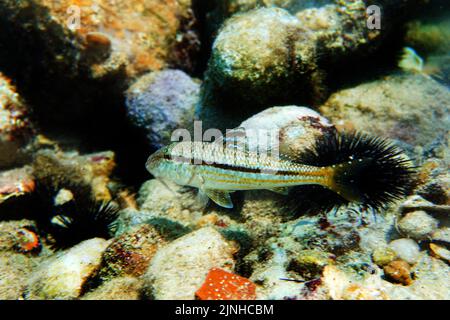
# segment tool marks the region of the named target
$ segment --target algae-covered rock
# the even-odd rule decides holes
[[[200,85],[186,74],[179,70],[163,70],[165,71],[156,72],[145,75],[138,79],[127,91],[126,96],[127,114],[130,121],[135,127],[142,131],[149,145],[155,148],[159,148],[172,142],[172,134],[175,129],[185,129],[191,132],[193,128],[194,120],[195,107],[198,102],[199,96]]]
[[[50,0],[27,0],[22,2],[12,1],[1,1],[0,10],[5,36],[12,33],[16,35],[15,40],[17,47],[23,49],[33,45],[40,49],[47,69],[69,72],[70,75],[76,75],[88,69],[93,77],[105,78],[117,75],[118,69],[125,68],[130,75],[150,70],[158,70],[165,66],[172,57],[171,52],[176,47],[177,41],[183,38],[182,29],[185,23],[193,18],[190,0],[170,1],[151,0],[149,1],[137,0],[122,2],[111,2],[104,0],[75,1],[69,0],[55,2]],[[26,44],[27,34],[43,34],[31,42]],[[12,45],[9,39],[1,39],[7,46]],[[16,54],[28,52],[24,50]]]
[[[406,261],[410,264],[415,264],[419,260],[420,256],[420,249],[418,245],[414,240],[410,239],[403,238],[399,239],[393,241],[389,243],[389,247],[396,252],[397,256],[402,260]]]
[[[22,299],[27,285],[27,282],[31,275],[52,252],[41,240],[40,236],[36,231],[36,226],[34,221],[24,219],[20,220],[0,221],[0,300],[15,300]]]
[[[91,189],[92,194],[96,200],[103,201],[109,201],[112,197],[109,188],[110,176],[116,165],[115,160],[115,154],[111,151],[100,152],[84,155],[79,155],[78,152],[67,152],[46,150],[42,150],[36,153],[35,158],[32,165],[33,169],[33,174],[36,180],[50,190],[57,191],[62,188],[65,188],[72,192],[77,191],[76,188],[87,186]]]
[[[81,300],[139,300],[141,296],[142,281],[136,278],[132,277],[118,277],[104,283],[93,291],[89,292],[82,296]]]
[[[386,276],[392,280],[396,282],[401,283],[404,285],[410,285],[413,281],[411,277],[411,272],[410,267],[408,263],[402,260],[395,260],[385,265],[383,269]]]
[[[7,170],[0,172],[0,208],[3,206],[4,209],[9,201],[9,203],[23,199],[30,195],[35,189],[35,183],[30,171],[30,167],[26,166],[24,167],[15,169]],[[12,214],[17,215],[18,211]],[[5,212],[8,210],[0,210],[1,211]]]
[[[382,266],[386,265],[393,261],[397,256],[397,253],[392,249],[388,247],[382,247],[384,248],[379,248],[375,249],[372,255],[373,260],[377,265]]]
[[[278,150],[280,154],[295,157],[306,149],[311,147],[315,144],[316,140],[325,134],[334,133],[334,126],[324,117],[317,112],[307,107],[291,106],[274,106],[254,115],[240,124],[238,128],[243,128],[248,132],[249,140],[249,146],[251,150],[258,150],[261,152],[272,150]]]
[[[107,247],[102,256],[102,265],[99,274],[99,278],[104,281],[117,276],[132,276],[137,277],[144,274],[151,260],[159,248],[163,246],[165,242],[154,228],[150,225],[142,225],[135,227],[112,240],[111,244]]]
[[[16,88],[12,85],[10,80],[0,73],[0,169],[18,165],[27,160],[30,156],[26,148],[27,143],[31,141],[33,130],[29,117],[29,110],[22,97],[17,93]]]
[[[158,251],[152,260],[144,278],[147,294],[161,300],[172,299],[178,300],[183,299],[191,300],[195,298],[195,293],[201,286],[204,281],[206,276],[210,269],[216,267],[224,269],[228,271],[232,271],[234,266],[233,254],[235,253],[235,249],[233,245],[229,243],[212,227],[203,228],[179,238]]]
[[[292,270],[301,274],[304,278],[313,279],[318,276],[320,276],[324,267],[335,262],[330,258],[331,255],[321,251],[309,250],[303,250],[298,253],[291,261],[289,267]]]
[[[202,91],[201,118],[208,119],[208,127],[214,127],[214,122],[236,125],[236,117],[244,117],[271,104],[281,104],[306,103],[316,105],[322,104],[336,84],[332,83],[351,73],[355,61],[371,63],[370,58],[393,34],[396,27],[401,26],[408,17],[408,12],[424,4],[419,1],[401,2],[383,1],[383,28],[368,28],[367,4],[363,1],[340,1],[336,3],[321,2],[310,5],[300,4],[301,10],[283,10],[279,2],[266,8],[260,8],[235,14],[225,21],[214,42]],[[246,108],[239,108],[243,103]]]
[[[0,300],[16,300],[21,299],[26,288],[26,284],[32,271],[38,264],[38,262],[23,254],[11,252],[2,252],[0,255]]]
[[[27,283],[26,299],[34,300],[43,299],[74,299],[79,297],[82,293],[84,283],[100,266],[102,254],[110,242],[100,238],[94,238],[83,242],[65,251],[58,253],[40,265],[39,269],[33,272]]]
[[[438,155],[445,146],[450,124],[450,90],[430,78],[420,75],[397,75],[356,86],[357,87],[342,90],[332,95],[325,104],[320,107],[320,112],[334,123],[342,128],[361,130],[376,136],[382,136],[397,140],[409,147],[410,152],[417,147],[423,152],[433,152]]]
[[[429,215],[424,211],[418,211],[408,212],[405,216],[398,221],[398,227],[400,232],[405,235],[413,239],[418,240],[424,240],[434,232],[438,227],[439,221]]]
[[[242,94],[246,92],[252,100],[259,100],[269,94],[275,95],[288,90],[292,85],[295,73],[295,58],[292,51],[293,39],[298,31],[298,20],[286,11],[278,8],[261,9],[234,16],[225,23],[214,43],[212,56],[209,65],[210,75],[219,85],[230,87]]]
[[[164,184],[154,178],[144,183],[139,191],[137,201],[140,209],[147,217],[142,217],[142,220],[158,217],[161,218],[171,219],[187,226],[202,216],[202,205],[196,198],[196,191],[191,188],[187,188],[168,182]]]

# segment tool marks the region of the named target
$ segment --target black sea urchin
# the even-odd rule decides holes
[[[65,183],[59,184],[57,188],[44,182],[37,181],[35,195],[35,199],[36,221],[41,232],[50,234],[54,241],[52,244],[54,248],[68,248],[82,241],[96,237],[106,238],[110,238],[114,227],[114,222],[118,215],[118,209],[113,203],[109,202],[96,201],[93,197],[90,186],[84,185]],[[64,203],[60,204],[55,203],[56,195],[63,189],[68,191],[73,194],[73,198]]]
[[[55,247],[62,248],[66,248],[74,245],[84,240],[98,237],[107,239],[111,237],[111,233],[115,226],[114,222],[117,218],[118,210],[111,202],[104,202],[92,201],[90,204],[81,206],[75,202],[64,205],[56,210],[57,214],[51,220],[51,228],[50,232],[55,242]]]
[[[414,183],[414,168],[402,151],[387,140],[358,133],[339,133],[330,135],[326,135],[317,141],[315,146],[300,155],[298,161],[303,164],[318,166],[335,166],[335,171],[332,191],[319,186],[303,186],[295,190],[301,199],[305,199],[305,193],[310,204],[316,203],[319,207],[327,209],[353,202],[359,203],[363,208],[382,209],[393,201],[401,198],[409,193]]]

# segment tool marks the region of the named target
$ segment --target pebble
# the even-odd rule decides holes
[[[213,268],[220,268],[226,271],[232,271],[234,264],[233,254],[235,253],[236,249],[232,244],[226,241],[220,233],[211,227],[206,227],[193,232],[181,237],[162,248],[158,251],[152,260],[146,274],[144,276],[144,289],[147,295],[159,300],[191,300],[195,299],[195,293],[202,285],[209,271]]]
[[[400,283],[404,285],[408,285],[412,284],[413,281],[411,277],[411,273],[410,266],[407,262],[400,260],[396,260],[391,262],[383,268],[385,275],[392,280],[396,282]]]
[[[36,300],[61,299],[74,299],[80,296],[84,282],[97,270],[101,262],[101,257],[109,242],[99,237],[84,241],[69,249],[58,254],[42,264],[31,276],[28,283],[27,290],[26,299]]]
[[[383,247],[385,248],[379,248],[375,249],[372,255],[373,262],[380,266],[383,266],[388,264],[394,260],[397,256],[397,253],[392,249],[388,247]]]
[[[412,265],[418,261],[420,254],[420,249],[418,245],[414,240],[410,239],[403,238],[399,239],[390,242],[389,247],[397,253],[398,258],[407,262]]]
[[[425,212],[425,211],[420,210],[416,211],[410,212],[403,217],[399,221],[397,226],[400,232],[404,235],[413,239],[418,240],[423,240],[430,236],[438,227],[439,221],[434,218]]]

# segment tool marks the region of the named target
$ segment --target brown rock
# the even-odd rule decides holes
[[[395,282],[400,283],[404,285],[409,285],[413,283],[413,281],[411,277],[411,274],[410,265],[406,262],[402,260],[396,260],[391,262],[383,268],[384,272],[387,277]]]
[[[16,91],[15,87],[11,85],[10,80],[0,73],[0,169],[17,165],[17,162],[23,162],[27,156],[27,152],[24,148],[27,143],[31,140],[31,134],[33,131],[28,116],[27,108],[23,100]]]
[[[114,239],[112,243],[108,246],[103,255],[102,260],[102,268],[100,271],[100,278],[105,279],[120,275],[140,277],[146,270],[151,260],[159,248],[166,243],[152,226],[148,225],[140,225]]]
[[[123,65],[126,66],[127,74],[132,75],[150,70],[158,70],[166,66],[173,49],[183,36],[182,32],[186,21],[194,20],[190,0],[143,0],[121,1],[97,0],[65,0],[61,1],[45,0],[28,0],[19,2],[7,0],[0,3],[0,12],[3,20],[10,22],[8,32],[20,33],[26,29],[30,32],[41,34],[39,47],[45,51],[45,58],[52,68],[58,66],[76,74],[84,68],[83,64],[87,63],[87,68],[92,68],[98,63],[104,63],[107,58],[114,59],[120,56],[119,63],[104,76],[108,76]],[[20,36],[17,40],[19,45],[27,45]],[[100,59],[93,59],[93,51],[100,55]]]

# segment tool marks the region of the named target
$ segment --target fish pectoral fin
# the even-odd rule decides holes
[[[268,189],[266,189],[276,193],[283,195],[288,195],[289,191],[289,187],[277,187]]]
[[[227,208],[233,208],[233,204],[231,200],[230,193],[226,191],[210,189],[203,189],[202,191],[214,202],[220,206]]]

